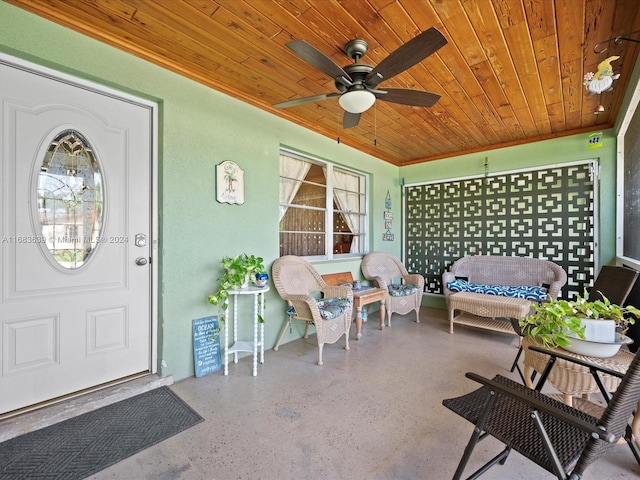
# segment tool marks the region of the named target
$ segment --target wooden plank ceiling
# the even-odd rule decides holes
[[[593,48],[601,42],[640,29],[640,2],[633,0],[156,0],[5,0],[17,6],[154,63],[396,165],[413,164],[454,155],[613,127],[638,53],[638,43],[627,41],[602,43],[597,54]],[[379,101],[362,115],[357,127],[342,129],[342,110],[335,98],[285,109],[274,109],[272,105],[287,100],[337,91],[333,79],[306,63],[284,45],[291,40],[303,39],[344,67],[352,62],[342,50],[347,42],[360,37],[370,44],[363,62],[374,66],[417,34],[435,26],[449,42],[428,58],[378,86],[424,90],[442,95],[433,107],[414,107]],[[584,74],[597,71],[597,64],[613,54],[621,57],[611,65],[621,77],[613,83],[613,90],[597,95],[589,94],[583,84]],[[605,107],[603,114],[593,114],[598,103]]]

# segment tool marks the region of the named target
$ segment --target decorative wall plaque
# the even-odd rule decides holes
[[[226,161],[216,166],[216,198],[219,203],[240,204],[244,204],[244,171],[235,163],[231,161]]]
[[[393,214],[391,211],[391,199],[389,191],[387,191],[385,202],[385,207],[386,211],[384,211],[384,219],[385,223],[384,227],[386,231],[383,233],[382,240],[385,241],[394,241],[394,236],[391,232],[393,220]]]

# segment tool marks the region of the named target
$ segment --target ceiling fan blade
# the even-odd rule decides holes
[[[418,90],[407,89],[385,88],[384,91],[378,90],[371,91],[378,99],[385,101],[400,104],[423,107],[429,107],[435,104],[441,97],[439,94]]]
[[[286,43],[286,46],[304,60],[322,72],[333,78],[345,77],[347,80],[351,81],[351,77],[331,59],[304,40],[298,40]]]
[[[343,128],[351,128],[357,126],[359,122],[361,114],[357,113],[352,113],[345,111],[343,118]]]
[[[386,80],[400,73],[426,58],[443,46],[447,44],[447,40],[435,27],[431,27],[394,51],[375,67],[368,75],[366,81],[366,85],[370,87],[374,87],[383,80]]]
[[[299,98],[276,104],[273,105],[274,108],[287,108],[304,104],[314,102],[325,100],[330,98],[337,97],[342,93],[336,92],[334,93],[330,93],[324,94],[308,97]]]

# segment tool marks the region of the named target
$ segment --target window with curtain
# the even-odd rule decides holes
[[[280,255],[296,255],[306,257],[318,257],[327,259],[364,253],[366,242],[366,210],[367,198],[366,189],[367,183],[365,175],[327,162],[309,158],[284,150],[280,153],[280,186],[279,213]]]

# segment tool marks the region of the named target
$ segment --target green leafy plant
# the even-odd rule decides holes
[[[222,257],[221,264],[224,270],[222,277],[218,279],[219,285],[218,289],[212,294],[208,296],[208,301],[213,305],[218,307],[221,311],[220,322],[225,322],[225,313],[228,308],[229,294],[229,290],[239,289],[251,282],[255,282],[255,275],[258,273],[266,273],[263,257],[249,256],[245,252],[234,257]],[[258,319],[260,323],[264,322],[263,317],[259,314]]]
[[[612,303],[602,294],[602,300],[589,302],[586,289],[582,296],[576,295],[575,300],[550,299],[549,301],[533,305],[533,312],[519,322],[523,332],[532,337],[537,342],[548,348],[562,347],[570,345],[570,336],[573,334],[584,340],[584,328],[581,323],[583,318],[593,319],[614,320],[624,333],[628,326],[635,323],[635,317],[640,317],[640,310],[632,306],[622,307]]]

